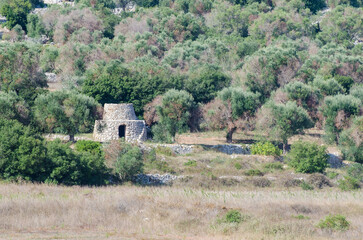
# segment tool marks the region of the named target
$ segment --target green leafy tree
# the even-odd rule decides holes
[[[339,141],[340,133],[345,129],[349,128],[350,122],[353,117],[359,114],[360,109],[362,102],[358,99],[352,96],[348,95],[338,95],[334,96],[329,96],[324,99],[324,104],[321,109],[322,113],[325,118],[325,127],[326,137],[329,142],[334,142],[338,143]]]
[[[29,110],[27,105],[24,100],[17,96],[15,92],[11,92],[7,93],[0,91],[0,118],[2,118],[10,120],[15,119],[23,123],[28,123],[29,117]]]
[[[94,122],[98,115],[98,103],[92,98],[78,93],[74,91],[57,91],[55,92],[51,92],[47,94],[41,95],[36,99],[34,109],[34,117],[39,124],[45,131],[50,132],[64,133],[70,135],[70,141],[74,141],[74,134],[91,131],[94,124]]]
[[[27,25],[26,25],[28,36],[33,38],[38,37],[46,33],[45,27],[39,16],[35,14],[29,14],[27,18]]]
[[[363,30],[360,26],[362,25],[363,17],[363,12],[362,8],[356,8],[345,6],[338,6],[335,8],[324,17],[319,25],[320,27],[320,31],[316,37],[325,44],[333,42],[341,44],[342,46],[346,46],[350,48],[354,48],[354,40],[356,36],[361,36]]]
[[[225,88],[220,92],[218,97],[222,100],[224,104],[227,108],[229,113],[228,119],[228,123],[226,141],[228,142],[232,142],[233,133],[237,130],[236,120],[241,119],[246,119],[250,117],[255,113],[258,108],[259,104],[259,100],[258,99],[259,95],[249,92],[247,92],[239,88]]]
[[[326,8],[326,1],[324,0],[303,0],[303,3],[304,1],[306,7],[310,9],[313,13],[315,13],[320,10],[324,8],[325,6]]]
[[[18,96],[22,98],[30,105],[31,105],[39,93],[44,92],[43,88],[47,86],[45,74],[41,70],[39,64],[39,59],[41,51],[40,46],[30,43],[0,43],[0,90],[7,92],[14,91]]]
[[[82,180],[81,180],[83,184],[92,185],[103,185],[106,183],[106,179],[109,174],[109,170],[107,168],[105,164],[105,155],[101,143],[87,140],[81,140],[76,142],[75,147],[76,152],[80,153],[80,160],[82,176]]]
[[[46,181],[55,183],[59,184],[70,185],[74,185],[81,184],[82,174],[80,166],[81,165],[79,156],[70,148],[70,143],[66,144],[60,143],[62,142],[58,139],[47,143],[47,148],[48,156],[51,161],[50,168],[50,173]]]
[[[314,86],[319,89],[321,93],[325,96],[330,96],[340,94],[344,92],[344,90],[342,86],[333,78],[325,80],[320,76],[318,76],[313,82],[313,86]]]
[[[229,85],[232,79],[217,68],[212,66],[208,66],[197,70],[189,75],[189,79],[185,82],[185,90],[192,94],[193,97],[196,102],[206,103],[212,100],[217,94],[221,90]]]
[[[234,132],[238,129],[243,129],[247,124],[249,118],[253,117],[255,113],[259,106],[259,95],[251,92],[246,91],[240,88],[235,88],[231,87],[223,89],[219,94],[217,98],[204,106],[202,111],[203,113],[203,119],[204,121],[202,125],[209,130],[219,130],[224,129],[227,131],[226,138],[226,142],[232,142]]]
[[[327,160],[328,162],[328,156],[326,147],[317,145],[316,143],[312,143],[308,142],[299,141],[292,144],[290,152],[287,155],[288,165],[294,168],[296,172],[305,173],[313,173],[318,172],[323,173],[328,165]]]
[[[175,87],[180,87],[179,80],[171,76],[165,76],[161,75],[151,76],[142,70],[138,73],[132,72],[119,61],[115,60],[107,64],[98,66],[95,68],[87,71],[85,80],[83,84],[83,92],[87,95],[93,97],[102,104],[109,103],[133,103],[137,115],[142,115],[144,106],[157,96],[164,93],[168,89]]]
[[[343,76],[337,75],[339,76],[334,76],[334,78],[344,89],[346,93],[349,93],[350,89],[354,83],[354,79],[353,81],[352,77],[347,76]]]
[[[127,181],[132,180],[132,177],[137,174],[142,173],[144,164],[143,161],[143,156],[140,150],[137,146],[133,146],[130,144],[123,144],[122,149],[115,163],[115,172],[117,173],[121,180]]]
[[[7,21],[5,24],[7,27],[11,29],[18,24],[19,25],[25,30],[26,28],[27,18],[27,14],[31,11],[32,7],[31,3],[27,0],[9,0],[4,4],[2,5],[0,10],[0,14],[6,17]]]
[[[15,180],[19,178],[32,181],[44,181],[48,174],[48,167],[49,163],[47,157],[43,139],[31,129],[14,120],[8,120],[1,118],[0,119],[0,176],[5,179]]]
[[[360,117],[356,117],[353,121],[353,123],[349,128],[345,130],[340,134],[339,143],[339,147],[343,154],[344,159],[351,161],[354,161],[363,164],[363,118],[361,115]]]
[[[306,110],[300,107],[294,102],[289,101],[285,104],[279,104],[269,103],[263,107],[259,114],[259,127],[265,131],[271,131],[268,133],[270,136],[274,136],[281,140],[283,144],[283,150],[285,154],[287,150],[288,138],[292,137],[292,136],[303,132],[303,130],[314,126]]]
[[[164,129],[167,134],[171,137],[171,141],[174,142],[175,137],[176,133],[183,133],[189,129],[188,124],[191,116],[191,112],[194,107],[194,100],[192,96],[187,92],[183,90],[179,91],[172,88],[163,95],[162,102],[161,106],[157,106],[157,113],[160,119],[158,123],[159,127]]]
[[[249,57],[245,59],[246,63],[243,68],[246,73],[246,78],[245,85],[253,92],[260,93],[261,101],[264,102],[270,97],[272,92],[288,83],[298,72],[298,68],[295,66],[299,66],[306,56],[306,47],[305,43],[299,42],[286,41],[274,46],[271,45],[265,48],[262,48]]]
[[[362,84],[358,84],[354,86],[353,86],[350,91],[350,95],[359,99],[360,99],[363,104],[363,86]]]

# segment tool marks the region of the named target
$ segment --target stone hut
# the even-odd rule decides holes
[[[122,138],[129,142],[142,141],[146,141],[147,135],[145,121],[138,119],[135,114],[133,104],[105,104],[104,109],[103,120],[97,120],[95,124],[93,136],[95,141],[105,142]]]

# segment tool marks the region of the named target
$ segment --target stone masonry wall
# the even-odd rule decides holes
[[[113,121],[124,120],[138,120],[135,114],[134,108],[132,104],[105,104],[104,109],[104,113],[103,120]]]
[[[102,142],[105,142],[119,139],[119,126],[124,125],[126,126],[125,140],[129,142],[140,141],[145,141],[147,136],[145,122],[140,120],[126,120],[110,121],[100,120],[96,121],[94,129],[94,140]]]

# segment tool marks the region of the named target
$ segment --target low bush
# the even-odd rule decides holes
[[[244,175],[249,176],[262,176],[264,175],[260,170],[256,169],[248,169],[250,170],[246,170],[244,173]]]
[[[281,150],[276,146],[275,146],[270,142],[259,142],[252,145],[251,146],[251,153],[254,155],[274,156],[279,156],[282,154],[282,150]]]
[[[263,169],[267,172],[271,172],[275,170],[283,170],[283,164],[279,162],[274,162],[270,163],[267,163],[263,165]]]
[[[347,170],[347,175],[358,180],[362,182],[363,182],[363,164],[357,163],[350,165]]]
[[[241,223],[243,220],[242,215],[239,211],[235,210],[232,210],[228,211],[225,217],[225,222],[230,223]]]
[[[313,186],[309,184],[304,181],[300,184],[300,187],[304,190],[314,190],[314,187]]]
[[[337,172],[331,171],[332,172],[327,172],[327,177],[330,179],[335,179],[339,174]]]
[[[102,144],[98,142],[87,140],[79,140],[81,141],[77,141],[74,146],[76,151],[81,152],[89,152],[93,154],[101,154],[102,152]]]
[[[261,177],[263,178],[258,178],[252,179],[252,184],[256,187],[262,187],[260,188],[270,187],[272,183],[271,182],[271,181],[266,178]]]
[[[302,182],[300,179],[284,179],[282,183],[284,187],[290,188],[291,187],[296,187],[301,186]]]
[[[142,153],[138,147],[130,144],[125,143],[122,147],[121,151],[115,163],[115,171],[120,178],[121,180],[128,181],[133,179],[131,178],[135,175],[143,172],[143,166],[144,166]]]
[[[47,145],[47,153],[50,160],[49,167],[50,171],[49,176],[46,181],[48,182],[67,185],[102,185],[106,183],[106,177],[108,173],[108,170],[105,165],[103,154],[94,154],[90,152],[77,152],[70,148],[70,143],[64,144],[58,138],[56,141],[48,142]]]
[[[343,215],[330,215],[325,218],[325,219],[320,221],[318,225],[319,228],[323,229],[327,229],[343,231],[348,230],[350,226],[350,224]]]
[[[356,190],[360,188],[360,185],[358,180],[354,178],[349,176],[345,176],[344,179],[339,180],[338,182],[338,186],[341,190],[345,191]]]
[[[163,173],[169,173],[174,174],[175,172],[175,170],[169,166],[168,162],[158,159],[156,155],[154,148],[153,150],[148,153],[144,153],[144,155],[145,169],[150,170],[156,170]]]
[[[320,172],[320,173],[324,172],[328,165],[327,161],[328,159],[328,155],[326,151],[326,147],[322,146],[318,146],[316,143],[312,143],[299,141],[291,145],[292,146],[290,151],[287,155],[288,165],[294,168],[296,172],[305,173],[311,173]]]
[[[237,170],[238,170],[242,169],[242,165],[239,163],[235,163],[235,165],[234,165]]]
[[[194,160],[188,160],[188,162],[184,163],[184,166],[191,167],[196,167],[197,166],[197,162]]]
[[[317,188],[321,189],[325,187],[331,187],[332,185],[328,178],[325,175],[317,173],[315,173],[310,175],[309,175],[307,179],[307,183],[312,185]]]
[[[173,156],[175,156],[175,154],[172,150],[171,148],[161,146],[157,146],[155,149],[155,153],[158,155]]]
[[[302,215],[303,214],[300,214],[296,216],[292,216],[295,218],[301,220],[310,219],[310,217]]]

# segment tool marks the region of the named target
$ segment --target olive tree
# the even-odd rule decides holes
[[[349,95],[338,95],[334,96],[329,96],[324,99],[324,104],[321,109],[322,113],[325,118],[325,128],[327,140],[331,142],[335,141],[337,144],[339,141],[339,137],[341,132],[345,129],[349,128],[350,123],[352,118],[353,117],[359,114],[360,109],[362,102],[357,98],[353,96]]]
[[[226,88],[221,91],[216,99],[204,107],[203,115],[205,123],[209,126],[206,128],[215,129],[227,129],[226,142],[232,142],[232,138],[235,131],[240,128],[243,128],[244,124],[249,118],[253,116],[259,106],[259,94],[255,94],[251,92],[246,91],[240,88],[230,88]]]
[[[158,131],[163,133],[170,137],[172,142],[174,142],[176,133],[180,133],[184,132],[188,130],[188,123],[191,116],[191,112],[195,105],[194,102],[194,98],[187,92],[183,90],[179,91],[179,90],[172,89],[163,94],[162,102],[161,106],[157,106],[157,113],[160,119],[158,123],[155,127],[154,132]]]
[[[1,8],[0,9],[0,14],[6,17],[8,21],[4,24],[11,29],[18,24],[25,30],[26,28],[27,18],[27,14],[31,11],[32,7],[31,3],[27,0],[9,0],[5,2],[7,3],[2,4]]]
[[[286,154],[288,139],[292,136],[303,132],[303,130],[308,128],[313,127],[313,123],[310,118],[307,112],[304,108],[300,107],[294,102],[289,101],[285,104],[277,104],[270,102],[265,105],[261,110],[258,115],[259,115],[259,128],[263,130],[270,136],[276,137],[282,141],[283,145],[283,150]]]
[[[34,116],[36,120],[43,129],[44,131],[49,132],[64,133],[70,135],[70,141],[74,141],[74,135],[78,133],[83,133],[91,130],[97,117],[99,104],[92,98],[82,94],[80,94],[75,91],[56,91],[41,95],[35,100],[34,112]]]

